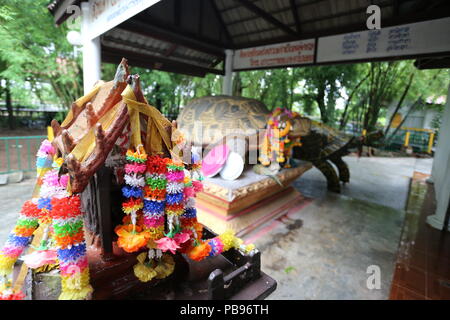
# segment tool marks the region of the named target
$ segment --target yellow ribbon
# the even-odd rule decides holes
[[[165,118],[156,108],[146,103],[138,102],[131,87],[128,85],[122,94],[123,100],[127,105],[129,109],[131,132],[132,130],[131,142],[135,147],[141,144],[140,126],[139,113],[142,113],[148,116],[148,120],[146,146],[147,152],[151,154],[156,154],[162,152],[162,143],[163,141],[169,151],[172,149],[171,138],[165,128],[166,127],[171,125],[170,121]]]
[[[91,101],[93,97],[97,94],[99,90],[104,83],[104,81],[98,81],[91,91],[85,95],[81,97],[74,102],[78,107],[82,107],[86,102]],[[66,126],[72,121],[73,117],[73,112],[72,108],[71,108],[63,122],[61,124],[62,127]]]
[[[124,101],[127,105],[129,114],[131,131],[131,142],[134,147],[142,145],[140,125],[140,113],[147,115],[148,119],[146,145],[147,152],[154,154],[162,153],[162,143],[164,143],[168,150],[172,152],[172,144],[171,137],[164,127],[171,126],[171,122],[164,117],[155,107],[151,106],[147,103],[143,103],[136,101],[136,97],[130,85],[128,85],[122,93],[122,101],[118,103],[110,110],[98,121],[102,126],[105,131],[110,127],[116,117],[120,105]],[[95,147],[95,127],[89,129],[88,133],[82,138],[71,152],[77,160],[81,162],[87,159],[92,153]],[[79,99],[75,102],[78,106],[82,106],[93,98],[103,84],[102,82],[96,85],[87,95]],[[70,111],[64,122],[69,123],[73,116]],[[177,157],[180,155],[172,154],[173,157]]]
[[[78,143],[72,151],[71,154],[73,154],[77,160],[81,162],[87,159],[92,153],[95,147],[95,127],[91,127],[88,132]],[[106,131],[110,127],[114,120],[121,104],[121,101],[112,108],[101,118],[97,122],[101,124],[104,131]]]

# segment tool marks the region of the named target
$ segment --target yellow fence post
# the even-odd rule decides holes
[[[405,135],[405,139],[404,144],[405,147],[408,147],[409,143],[410,136],[410,132],[408,130]]]
[[[434,140],[435,134],[434,132],[431,132],[429,137],[428,148],[427,152],[430,154],[431,154]]]

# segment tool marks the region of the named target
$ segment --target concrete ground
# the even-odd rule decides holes
[[[312,169],[295,182],[294,187],[313,201],[298,212],[294,212],[280,220],[276,227],[265,236],[254,242],[262,252],[262,269],[278,281],[278,288],[268,299],[388,299],[396,252],[398,247],[410,180],[414,170],[429,174],[433,159],[398,158],[365,158],[345,157],[351,172],[351,181],[343,189],[341,194],[330,193],[326,191],[326,180],[317,169]],[[2,246],[15,222],[22,203],[30,198],[34,185],[34,179],[28,179],[19,183],[0,186],[0,242]],[[367,290],[367,267],[372,265],[379,266],[381,273],[381,289]]]
[[[317,169],[312,169],[294,183],[296,189],[308,197],[314,198],[311,203],[298,212],[294,212],[283,218],[279,222],[269,233],[257,240],[255,244],[262,252],[262,270],[277,280],[278,288],[268,299],[388,299],[405,211],[410,179],[415,170],[430,174],[432,159],[397,158],[364,158],[346,157],[345,160],[349,165],[352,177],[350,183],[344,187],[341,194],[326,192],[326,180]],[[368,290],[367,285],[368,276],[367,268],[372,265],[379,266],[381,284],[380,289]]]
[[[30,199],[35,185],[35,179],[26,179],[19,183],[10,183],[6,185],[0,185],[0,233],[0,244],[2,247],[9,233],[14,226],[18,216],[18,214],[24,202]]]

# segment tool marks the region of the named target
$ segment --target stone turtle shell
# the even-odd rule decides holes
[[[270,113],[265,104],[258,100],[241,97],[221,96],[209,96],[195,99],[191,101],[183,107],[177,119],[178,127],[188,140],[196,143],[209,144],[217,142],[232,131],[248,132],[250,134],[256,130],[265,128]],[[194,126],[196,122],[202,124],[202,133],[198,129],[199,125]]]

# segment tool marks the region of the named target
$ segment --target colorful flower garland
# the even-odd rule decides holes
[[[85,299],[92,293],[93,289],[89,283],[89,270],[86,252],[86,244],[84,239],[83,224],[83,213],[81,210],[81,201],[79,195],[71,195],[61,198],[53,197],[51,201],[52,209],[50,213],[53,220],[54,239],[57,249],[57,254],[62,282],[62,292],[59,298],[61,300],[74,300]]]
[[[192,248],[188,253],[189,258],[195,261],[200,261],[208,257],[216,256],[232,248],[238,249],[246,253],[248,253],[256,247],[253,244],[245,245],[244,246],[243,241],[235,236],[233,231],[229,230],[211,239],[203,240],[197,245]]]
[[[268,166],[271,162],[286,163],[285,167],[291,167],[288,160],[291,156],[293,146],[301,146],[300,137],[294,141],[291,141],[288,136],[292,125],[291,120],[296,117],[298,117],[298,114],[287,109],[276,108],[269,118],[266,129],[266,131],[263,142],[261,146],[259,160],[263,166]],[[280,121],[283,115],[287,116],[289,120],[285,121]]]
[[[11,286],[11,281],[9,277],[12,273],[14,265],[18,258],[29,244],[33,234],[39,225],[39,219],[42,219],[46,212],[43,208],[47,206],[43,201],[39,202],[40,198],[34,198],[24,203],[20,212],[16,225],[8,237],[6,242],[0,253],[0,273],[3,283],[0,292],[2,299],[13,299],[22,297],[23,294],[12,291]],[[46,183],[46,179],[52,169],[53,157],[56,151],[48,140],[44,140],[41,144],[36,156],[37,156],[36,164],[37,170],[37,188],[34,193],[39,193],[43,191],[39,189]]]
[[[179,218],[184,212],[184,194],[185,184],[184,186],[185,174],[184,165],[181,161],[167,160],[167,173],[166,200],[165,213],[167,217],[168,232],[166,236],[156,241],[157,247],[163,252],[169,251],[175,253],[177,249],[179,249],[181,244],[185,242],[189,239],[189,235],[182,232]]]
[[[62,291],[59,299],[85,299],[91,294],[93,290],[89,283],[89,273],[83,229],[83,215],[79,196],[70,194],[67,190],[69,175],[59,175],[60,168],[63,162],[61,158],[52,161],[55,151],[49,141],[44,140],[37,154],[38,187],[39,197],[27,201],[23,206],[17,224],[0,254],[0,274],[5,276],[11,274],[14,263],[29,243],[33,233],[41,223],[44,228],[44,234],[40,246],[32,253],[23,257],[26,264],[32,268],[39,268],[46,265],[56,263],[54,248],[56,248],[56,256],[59,261],[59,265],[62,282]],[[8,294],[7,297],[11,297],[10,282],[2,286]],[[22,297],[17,292],[12,297]],[[4,299],[4,293],[1,289],[2,295]]]
[[[116,227],[115,232],[119,237],[117,242],[118,246],[125,250],[127,252],[135,252],[146,246],[151,236],[149,232],[142,229],[142,227],[137,224],[141,209],[144,207],[143,198],[144,194],[143,192],[145,184],[144,172],[146,171],[146,167],[147,155],[142,146],[138,146],[135,152],[130,149],[126,154],[126,159],[128,163],[125,166],[125,174],[124,178],[127,185],[122,188],[122,192],[126,200],[123,202],[122,209],[126,214],[130,216],[130,220],[131,224],[127,224]]]

